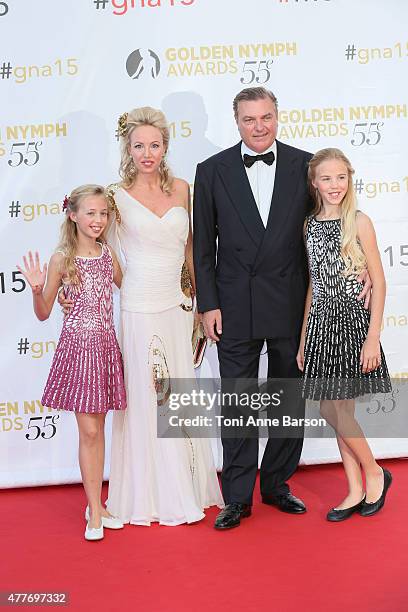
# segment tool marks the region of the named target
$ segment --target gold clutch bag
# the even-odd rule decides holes
[[[201,321],[195,321],[193,326],[192,343],[193,360],[194,368],[200,367],[202,362],[206,347],[207,342],[207,338],[204,333],[204,329]]]
[[[192,348],[194,368],[198,368],[202,362],[207,342],[207,338],[204,333],[204,329],[201,320],[200,322],[196,316],[194,318],[192,338]],[[191,288],[192,289],[191,279],[186,262],[184,262],[181,274],[181,288],[185,296],[192,298]],[[186,308],[183,304],[182,306],[183,310],[190,310],[190,307]]]

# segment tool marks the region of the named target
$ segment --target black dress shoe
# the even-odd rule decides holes
[[[386,495],[389,488],[392,482],[392,476],[390,472],[386,469],[382,467],[384,475],[384,482],[382,494],[378,500],[374,502],[364,502],[359,512],[361,516],[371,516],[375,514],[383,507],[385,500]]]
[[[357,504],[351,507],[343,509],[338,509],[332,508],[328,513],[326,517],[328,521],[333,522],[339,522],[348,519],[351,515],[360,510],[365,500],[365,495],[362,500]]]
[[[306,508],[304,503],[289,492],[284,494],[280,494],[276,496],[262,496],[262,502],[266,504],[275,506],[283,512],[294,514],[301,514],[306,512]]]
[[[214,525],[215,529],[222,530],[230,529],[234,527],[239,526],[241,518],[245,518],[251,516],[251,506],[249,505],[235,502],[226,505],[224,509],[219,513],[217,517]]]

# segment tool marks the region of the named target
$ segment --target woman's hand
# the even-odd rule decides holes
[[[369,273],[367,269],[364,269],[357,278],[357,281],[363,283],[363,287],[360,293],[357,298],[359,301],[364,300],[364,307],[367,311],[370,305],[372,285],[372,281]]]
[[[304,356],[305,344],[305,340],[306,339],[302,338],[301,339],[296,359],[299,370],[303,372],[304,370]]]
[[[198,313],[199,312],[195,309],[193,310],[194,318],[194,328],[200,324],[201,322],[202,324],[202,314]]]
[[[42,270],[40,264],[39,255],[36,251],[34,258],[31,251],[28,254],[28,263],[26,256],[23,257],[24,269],[17,265],[17,269],[21,272],[31,287],[34,294],[42,293],[46,281],[47,271],[47,264],[45,263]]]
[[[70,299],[66,298],[63,288],[64,287],[61,287],[58,292],[58,296],[57,300],[59,305],[61,306],[64,316],[67,316],[71,311],[73,307],[74,303],[74,301]]]
[[[360,364],[362,368],[362,373],[367,373],[376,369],[381,363],[380,343],[378,338],[368,335],[364,343],[361,351],[360,360]]]

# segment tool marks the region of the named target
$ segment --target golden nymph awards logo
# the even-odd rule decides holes
[[[129,55],[126,62],[126,70],[130,78],[135,79],[146,76],[155,79],[158,77],[160,70],[160,60],[157,54],[153,50],[145,48],[138,48]]]
[[[271,76],[271,71],[274,61],[281,56],[297,56],[297,42],[283,42],[246,43],[234,45],[218,45],[191,47],[168,48],[165,52],[165,58],[168,62],[167,77],[190,76],[214,76],[228,74],[242,74],[241,83],[245,85],[262,85],[268,82]]]
[[[292,41],[281,41],[277,42],[260,42],[229,45],[203,45],[195,47],[171,47],[161,52],[148,48],[138,48],[131,52],[126,61],[126,71],[131,79],[151,78],[156,79],[161,71],[168,77],[205,77],[220,76],[228,74],[239,75],[241,84],[245,86],[251,85],[256,86],[267,84],[272,75],[273,64],[282,56],[296,56],[298,52],[297,42]]]
[[[38,124],[0,126],[0,161],[3,156],[8,156],[7,164],[12,168],[37,165],[40,160],[42,148],[48,140],[54,138],[67,137],[68,127],[66,122],[56,123]]]
[[[280,140],[309,139],[328,137],[348,136],[352,145],[356,147],[378,145],[386,132],[387,121],[404,119],[408,117],[407,104],[388,104],[360,106],[315,108],[307,109],[279,109],[279,132],[278,136]]]

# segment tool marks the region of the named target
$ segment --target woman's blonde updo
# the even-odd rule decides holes
[[[122,179],[122,186],[128,189],[133,185],[137,177],[137,170],[133,160],[129,152],[130,141],[130,137],[134,129],[141,126],[151,126],[157,128],[162,135],[165,153],[159,166],[160,182],[161,190],[169,196],[172,192],[173,182],[174,178],[167,164],[165,159],[168,149],[170,137],[170,130],[165,115],[159,110],[149,107],[142,107],[134,109],[127,113],[122,114],[118,121],[118,131],[120,139],[121,157],[121,161],[119,169],[119,173]]]

